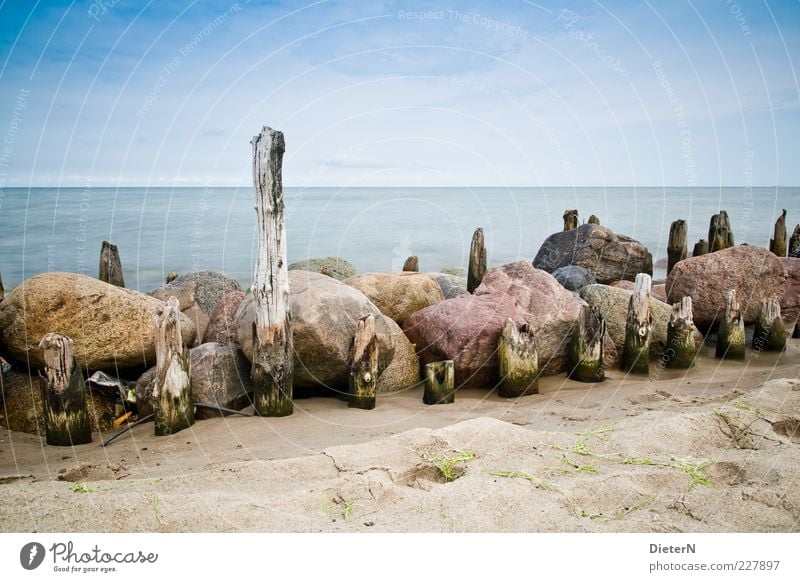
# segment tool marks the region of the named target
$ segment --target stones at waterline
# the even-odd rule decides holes
[[[170,296],[174,296],[178,299],[181,311],[193,321],[197,330],[197,344],[203,338],[212,313],[224,295],[231,291],[242,290],[237,280],[221,272],[206,270],[187,273],[178,277],[171,282],[149,293],[162,301],[166,301]]]
[[[533,266],[551,273],[559,268],[570,265],[580,266],[592,272],[598,283],[606,284],[618,280],[633,280],[638,273],[646,273],[652,275],[652,256],[642,244],[626,236],[613,233],[610,229],[598,225],[584,224],[575,229],[552,234],[544,242],[533,261]]]
[[[350,263],[344,259],[339,257],[326,257],[324,258],[311,258],[298,261],[291,263],[288,267],[289,271],[295,270],[322,273],[324,268],[327,275],[337,280],[342,281],[357,274],[356,268]]]
[[[740,245],[697,257],[686,259],[677,264],[668,276],[666,285],[670,303],[676,303],[686,296],[692,296],[694,321],[701,329],[719,321],[725,310],[725,295],[728,290],[734,289],[746,323],[754,322],[760,301],[769,298],[780,299],[784,293],[786,274],[782,261],[767,249],[744,245]]]
[[[445,273],[425,273],[437,283],[445,299],[449,299],[469,294],[466,284],[466,278],[459,275]]]
[[[402,326],[406,319],[413,313],[445,298],[438,284],[430,277],[425,274],[410,272],[399,273],[369,273],[361,274],[345,279],[344,283],[359,290],[367,296],[383,314],[389,317]]]
[[[790,331],[795,324],[800,316],[800,258],[779,258],[786,272],[786,278],[783,295],[780,300],[780,305],[782,317]]]
[[[632,291],[604,285],[589,285],[581,290],[580,295],[590,306],[596,307],[605,319],[608,334],[619,353],[623,350],[625,337],[627,313]],[[650,313],[652,320],[652,327],[650,333],[650,344],[651,356],[656,356],[664,351],[667,340],[667,328],[671,313],[671,306],[655,299],[651,295],[650,306]],[[606,367],[610,368],[613,366],[606,361]]]
[[[155,340],[153,332],[153,317],[164,304],[158,299],[132,290],[110,285],[92,277],[71,273],[52,272],[33,276],[18,286],[0,304],[0,345],[11,358],[39,367],[44,363],[39,343],[46,333],[54,332],[71,337],[74,342],[74,354],[81,367],[93,370],[110,370],[152,365],[155,361]],[[189,317],[181,316],[181,328],[184,341],[188,346],[197,333]]]
[[[397,351],[403,354],[404,361],[408,361],[408,350],[413,350],[403,332],[393,320],[385,315],[360,291],[333,278],[313,272],[293,270],[289,272],[293,338],[295,354],[294,367],[294,385],[297,395],[303,395],[303,390],[327,387],[347,393],[350,350],[359,319],[369,314],[374,314],[379,347],[379,369],[378,392],[396,391],[409,387],[401,379],[408,373],[407,379],[412,384],[419,379],[418,367],[413,378],[407,364],[398,361],[390,377],[398,384],[387,385],[382,373],[393,365]],[[252,356],[253,296],[248,293],[237,310],[235,317],[240,345],[249,361]]]
[[[651,285],[651,297],[665,303],[667,302],[666,286],[663,284]],[[630,291],[633,291],[634,287],[634,282],[625,280],[623,281],[616,281],[609,284],[609,286]]]
[[[585,268],[577,266],[570,265],[559,268],[552,272],[552,276],[566,289],[570,291],[578,291],[586,286],[597,282],[595,276]]]
[[[246,295],[240,290],[235,290],[227,293],[222,297],[210,316],[209,322],[203,337],[202,343],[214,342],[221,344],[235,347],[239,346],[237,330],[235,320],[235,312]]]
[[[190,354],[193,398],[194,402],[214,405],[239,411],[252,403],[253,389],[250,380],[250,364],[241,351],[235,347],[222,345],[218,343],[212,342],[202,344],[190,350]],[[219,415],[220,413],[210,409],[198,408],[196,412],[196,418],[205,418]]]

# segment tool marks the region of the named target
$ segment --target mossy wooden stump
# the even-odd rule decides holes
[[[99,265],[99,280],[120,287],[125,287],[123,274],[120,257],[117,245],[112,244],[107,241],[102,241]]]
[[[687,244],[687,226],[685,221],[680,219],[671,223],[667,248],[668,256],[668,261],[667,274],[669,274],[677,263],[685,259],[688,251]]]
[[[692,256],[694,257],[703,255],[709,253],[709,246],[707,241],[701,238],[694,246]]]
[[[626,322],[626,331],[621,360],[621,369],[629,373],[640,374],[649,374],[651,320],[650,306],[651,277],[644,273],[638,273],[635,279],[635,285],[629,304]]]
[[[429,405],[454,403],[455,397],[455,387],[454,360],[444,360],[426,364],[425,369],[425,382],[423,398],[423,402]]]
[[[357,408],[368,410],[375,408],[378,376],[378,343],[375,331],[375,317],[371,314],[359,320],[351,352],[351,360],[349,374],[349,392],[348,407]]]
[[[564,211],[563,217],[564,226],[563,230],[566,231],[572,230],[578,228],[579,224],[578,209],[569,209]]]
[[[756,320],[752,344],[753,351],[767,351],[780,352],[786,349],[786,329],[781,317],[780,305],[773,297],[760,301],[758,313]]]
[[[733,360],[744,360],[746,355],[745,326],[739,303],[738,303],[735,290],[729,290],[726,294],[726,306],[719,325],[715,354],[716,358],[723,358]]]
[[[588,224],[600,225],[600,221],[598,217],[596,215],[592,214],[593,215],[590,215],[587,221]]]
[[[582,305],[578,322],[571,336],[568,351],[568,377],[573,380],[588,383],[601,382],[605,380],[604,350],[606,323],[598,308]]]
[[[528,325],[524,324],[521,329],[508,317],[500,337],[498,347],[498,355],[500,380],[498,393],[500,397],[513,398],[531,394],[538,394],[538,378],[539,374],[538,357],[534,337]]]
[[[156,436],[168,436],[190,427],[194,422],[194,408],[191,388],[190,361],[189,353],[183,343],[181,334],[179,301],[172,295],[154,318],[156,357],[156,375],[153,393],[153,405]]]
[[[686,296],[679,302],[673,304],[667,331],[667,343],[664,355],[664,361],[667,368],[687,369],[693,366],[697,354],[702,346],[702,336],[693,322],[692,301],[691,296]]]
[[[40,384],[43,396],[46,444],[58,446],[72,446],[91,442],[91,427],[87,404],[85,384],[82,373],[73,355],[73,341],[68,337],[53,333],[49,333],[44,336],[39,345],[43,352],[45,364],[44,375],[40,375]]]
[[[735,246],[734,241],[733,233],[727,211],[722,210],[717,214],[713,215],[710,221],[708,238],[709,252],[714,252]]]
[[[168,284],[175,280],[179,276],[177,272],[171,272],[166,275],[165,279],[165,283]]]
[[[788,256],[794,258],[800,258],[800,224],[795,226],[795,227],[791,236],[789,240]]]
[[[418,261],[418,256],[409,256],[405,261],[402,270],[405,272],[419,272]]]
[[[781,215],[775,222],[773,236],[770,240],[769,250],[776,255],[780,257],[787,257],[787,234],[786,221],[787,212],[784,208]]]
[[[471,243],[468,267],[467,280],[467,289],[469,293],[473,293],[476,288],[480,285],[487,271],[487,259],[483,229],[478,227],[474,232]]]

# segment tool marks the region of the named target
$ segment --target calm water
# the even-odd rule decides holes
[[[721,208],[729,212],[737,241],[767,247],[774,221],[783,207],[788,210],[789,230],[800,221],[800,188],[719,188],[697,189],[675,188],[352,188],[286,188],[289,261],[338,254],[355,264],[359,272],[400,270],[407,255],[419,255],[421,271],[465,266],[472,232],[479,225],[485,229],[490,265],[532,258],[547,235],[562,229],[562,213],[565,208],[578,208],[582,221],[596,213],[602,224],[645,243],[656,259],[665,256],[670,221],[681,217],[688,221],[690,245],[706,235],[710,216]],[[166,273],[206,269],[223,270],[238,279],[246,288],[251,282],[255,248],[254,194],[251,188],[56,188],[11,189],[0,190],[0,271],[7,290],[33,275],[47,270],[83,272],[96,277],[101,241],[105,239],[119,245],[127,287],[147,292],[160,284]]]

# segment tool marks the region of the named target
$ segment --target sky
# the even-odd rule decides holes
[[[325,1],[305,2],[126,0],[60,1],[0,0],[0,186],[245,186],[252,183],[250,139],[266,124],[285,133],[284,184],[290,186],[800,186],[800,3],[796,0],[626,0],[543,2],[521,0],[438,2]]]

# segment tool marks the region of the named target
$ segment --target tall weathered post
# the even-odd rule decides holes
[[[737,299],[735,290],[732,289],[726,292],[726,306],[719,325],[715,354],[716,358],[723,358],[733,360],[743,360],[746,354],[745,345],[745,330],[744,319]]]
[[[71,338],[54,333],[48,333],[42,339],[39,346],[43,351],[44,361],[44,375],[40,375],[40,383],[43,399],[46,440],[47,444],[59,446],[72,446],[91,442],[91,428],[87,405],[85,387],[82,373],[73,355],[73,342]]]
[[[795,258],[800,258],[800,223],[794,227],[793,232],[789,240],[788,256]]]
[[[534,338],[529,326],[525,323],[520,330],[511,318],[507,318],[498,343],[498,357],[500,381],[498,393],[500,397],[511,398],[538,393],[538,378],[539,372],[537,351]]]
[[[99,280],[120,287],[125,287],[124,280],[120,257],[117,245],[115,245],[107,241],[102,241],[99,265]]]
[[[722,210],[717,214],[713,215],[710,221],[708,238],[709,252],[714,252],[734,246],[734,239],[729,217],[727,211]]]
[[[691,296],[684,296],[681,301],[673,304],[667,331],[667,343],[665,353],[663,358],[668,368],[687,369],[693,366],[695,358],[702,345],[703,338],[693,322],[692,301]]]
[[[578,211],[577,209],[569,209],[564,211],[563,217],[564,225],[564,231],[572,230],[577,228],[579,224]]]
[[[251,369],[251,378],[254,389],[254,409],[261,416],[285,416],[293,413],[292,391],[293,387],[293,343],[291,327],[291,309],[284,212],[285,207],[282,184],[282,162],[285,146],[283,133],[265,126],[251,141],[253,148],[253,176],[256,195],[256,210],[258,221],[258,247],[253,286],[255,318],[253,333],[253,359]]]
[[[469,293],[473,293],[476,288],[480,285],[487,271],[487,257],[485,245],[483,229],[479,227],[475,230],[472,238],[469,259],[467,279],[467,289]]]
[[[600,225],[600,221],[598,217],[596,215],[592,214],[593,215],[590,215],[587,221],[588,224]]]
[[[404,263],[402,270],[405,272],[419,272],[418,261],[418,256],[409,256]]]
[[[645,374],[649,373],[650,343],[651,320],[650,307],[651,277],[644,273],[638,273],[635,279],[634,289],[629,302],[625,337],[621,359],[621,369],[627,372]]]
[[[0,274],[0,302],[2,302],[4,298],[4,287],[2,281],[2,277]]]
[[[775,351],[779,352],[785,350],[786,346],[786,329],[781,317],[780,303],[773,298],[767,298],[760,302],[754,330],[752,345],[753,349],[757,351]]]
[[[194,423],[194,406],[191,388],[190,361],[189,353],[183,343],[181,330],[179,300],[171,295],[165,304],[154,317],[156,358],[156,375],[153,393],[153,403],[155,430],[155,436],[167,436],[187,428]]]
[[[786,219],[787,213],[786,209],[783,209],[782,213],[776,221],[774,225],[774,229],[773,236],[770,240],[769,250],[776,255],[780,257],[784,257],[787,256],[787,236]]]
[[[667,275],[671,272],[675,264],[686,258],[688,250],[687,245],[687,226],[684,220],[680,219],[671,223],[667,248],[668,256],[668,260]]]
[[[604,349],[606,323],[598,309],[584,304],[581,308],[578,323],[575,327],[571,337],[568,349],[568,377],[579,382],[601,382],[605,380]]]
[[[378,343],[375,330],[375,317],[370,314],[359,320],[351,351],[349,377],[349,407],[369,410],[375,408],[378,376]]]

